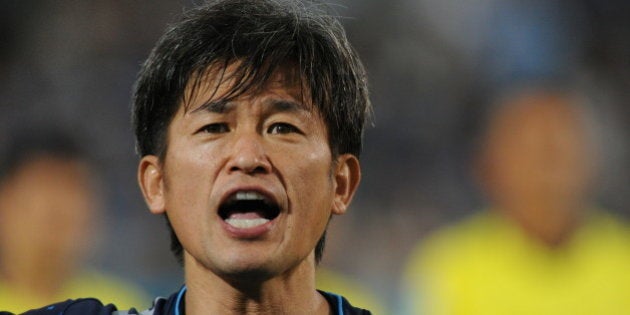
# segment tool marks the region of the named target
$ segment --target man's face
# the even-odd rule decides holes
[[[72,268],[87,247],[93,227],[91,223],[97,206],[97,200],[93,190],[92,175],[84,162],[58,157],[40,156],[24,162],[0,187],[0,246],[5,252],[7,261],[21,265],[12,267],[27,269],[32,268],[43,268],[56,273],[65,272]]]
[[[588,186],[591,173],[590,153],[584,128],[575,109],[571,105],[565,95],[524,94],[506,105],[497,115],[491,125],[487,140],[485,152],[488,193],[505,211],[517,213],[519,217],[527,217],[542,224],[549,221],[552,216],[573,216],[583,206],[584,198],[588,193]]]
[[[313,254],[313,248],[323,233],[331,214],[343,214],[358,183],[359,173],[358,163],[353,155],[340,155],[333,164],[325,123],[314,107],[303,104],[300,89],[286,83],[280,74],[261,93],[247,94],[228,102],[215,102],[213,84],[199,88],[189,100],[187,110],[181,105],[168,128],[167,152],[162,162],[150,155],[141,161],[139,177],[149,206],[154,213],[166,213],[184,249],[185,266],[198,264],[218,275],[231,277],[246,274],[267,277],[279,274],[295,266]],[[230,82],[222,82],[215,96],[220,96],[230,87]]]

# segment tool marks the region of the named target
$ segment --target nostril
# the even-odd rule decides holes
[[[265,167],[261,166],[257,166],[253,171],[253,173],[266,173],[267,171],[267,169]]]
[[[259,166],[248,168],[244,168],[234,167],[233,166],[232,171],[242,171],[249,174],[262,174],[267,173],[267,168],[264,167],[259,165]]]

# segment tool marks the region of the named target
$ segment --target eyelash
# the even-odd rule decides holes
[[[212,133],[224,133],[229,131],[229,126],[225,123],[214,123],[203,126],[200,130],[201,132]]]
[[[297,133],[301,133],[301,131],[296,127],[290,124],[286,123],[275,123],[271,125],[270,125],[267,132],[273,134],[280,134]],[[275,128],[276,129],[278,128],[289,129],[282,132],[278,131],[274,132]]]
[[[285,123],[279,122],[281,123],[272,123],[267,129],[268,134],[282,134],[297,133],[302,134],[301,130],[291,124]],[[230,131],[228,124],[224,123],[213,123],[204,126],[198,131],[211,134],[216,134],[225,133]]]

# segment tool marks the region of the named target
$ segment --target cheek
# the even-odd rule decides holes
[[[294,174],[292,178],[294,182],[294,192],[301,204],[301,207],[306,208],[307,212],[305,215],[314,220],[319,217],[323,218],[327,221],[329,215],[332,208],[333,196],[334,189],[331,174],[331,159],[330,155],[326,149],[322,149],[313,152],[293,161],[300,161],[300,163],[292,162],[295,166],[293,169]]]
[[[165,162],[164,183],[167,194],[167,203],[174,201],[183,202],[196,202],[197,198],[208,195],[210,187],[215,179],[218,162],[215,155],[210,148],[200,146],[196,148],[192,149],[182,146],[173,146],[172,150],[167,157]],[[202,195],[198,194],[200,190],[208,193]]]
[[[188,227],[208,220],[204,216],[210,215],[208,209],[212,185],[214,181],[212,174],[212,165],[208,164],[209,159],[204,159],[200,156],[195,154],[174,154],[165,162],[164,185],[164,199],[168,216],[174,226],[184,225]],[[178,228],[177,231],[185,231],[189,229]]]

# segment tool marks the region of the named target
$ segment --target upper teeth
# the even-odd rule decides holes
[[[238,200],[264,200],[265,196],[257,192],[251,191],[240,191],[236,193],[235,199]]]

